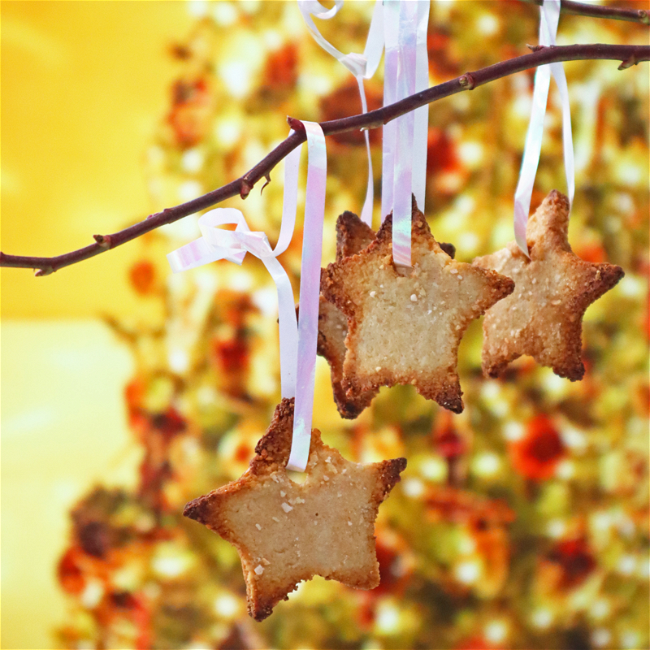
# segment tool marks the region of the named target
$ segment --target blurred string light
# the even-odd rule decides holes
[[[503,620],[494,620],[487,624],[484,629],[484,634],[487,641],[492,644],[496,645],[503,644],[507,639],[509,631],[509,626],[507,622]]]

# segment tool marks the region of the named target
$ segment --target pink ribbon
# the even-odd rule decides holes
[[[308,147],[308,166],[301,271],[300,306],[298,327],[297,378],[292,445],[287,468],[296,471],[304,471],[308,461],[311,437],[314,393],[320,286],[323,229],[326,189],[327,163],[325,138],[319,123],[302,121],[306,131]]]
[[[293,230],[292,224],[288,242],[281,237],[276,248],[272,249],[265,234],[260,232],[251,232],[241,211],[234,208],[217,208],[202,215],[198,223],[203,236],[167,255],[171,267],[174,272],[185,271],[217,260],[226,259],[240,265],[248,252],[259,258],[264,264],[276,284],[278,297],[281,363],[281,389],[282,397],[294,397],[296,388],[297,328],[292,286],[286,272],[276,257],[285,250],[290,241]],[[224,230],[218,227],[227,224],[237,225],[235,231]]]
[[[320,46],[348,69],[355,77],[357,81],[362,105],[362,112],[366,113],[368,109],[363,80],[371,78],[378,67],[383,49],[383,21],[382,0],[376,0],[365,48],[363,54],[353,53],[345,55],[329,43],[322,35],[314,23],[312,16],[324,20],[332,19],[344,5],[343,0],[336,0],[333,8],[328,10],[317,0],[298,0],[299,8],[306,25],[313,37]],[[361,214],[361,219],[372,227],[372,216],[374,197],[374,186],[369,137],[367,129],[364,133],[368,160],[368,179],[365,199]]]
[[[382,201],[382,218],[393,211],[393,259],[396,265],[411,267],[411,235],[412,193],[416,198],[419,208],[423,210],[425,198],[428,121],[428,105],[400,117],[384,126]],[[393,103],[428,87],[428,71],[427,32],[430,2],[386,0],[384,6],[386,14],[384,22],[386,50],[384,90],[384,105]]]
[[[540,157],[544,130],[544,120],[547,104],[551,73],[555,79],[561,99],[563,124],[563,145],[568,197],[571,206],[575,193],[574,158],[569,95],[566,77],[562,63],[558,62],[538,67],[535,77],[531,116],[525,144],[519,180],[515,194],[514,226],[516,242],[521,250],[528,256],[526,230],[533,188]],[[545,0],[540,10],[540,29],[539,36],[540,44],[544,46],[555,46],[560,12],[560,0]]]
[[[308,460],[311,438],[319,307],[320,279],[327,165],[325,138],[318,123],[303,122],[307,134],[308,152],[308,166],[300,293],[300,315],[297,323],[292,287],[285,270],[276,258],[289,247],[294,230],[297,208],[298,174],[301,146],[294,150],[285,160],[285,181],[283,215],[280,234],[276,247],[272,249],[265,233],[251,231],[241,211],[233,208],[218,208],[202,215],[198,222],[202,237],[168,254],[169,263],[174,273],[188,270],[222,259],[241,265],[247,253],[251,253],[262,261],[276,284],[278,299],[280,339],[281,391],[283,398],[295,398],[293,438],[288,468],[304,472]],[[237,225],[234,232],[219,228],[227,224]]]

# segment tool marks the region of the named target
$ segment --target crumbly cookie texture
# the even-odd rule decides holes
[[[331,378],[335,403],[341,416],[347,419],[354,419],[367,407],[378,392],[377,388],[364,391],[355,391],[354,387],[342,388],[343,368],[346,352],[345,341],[348,330],[348,320],[341,310],[321,295],[319,313],[318,353],[327,360],[331,368]],[[337,261],[360,252],[371,244],[377,234],[354,213],[347,211],[338,216],[336,227],[337,237],[336,257]],[[455,247],[450,244],[441,243],[441,247],[452,259],[455,254]]]
[[[296,588],[298,583],[318,575],[358,589],[371,589],[379,585],[379,567],[375,551],[374,524],[379,506],[400,479],[400,473],[406,468],[406,460],[402,458],[364,465],[345,460],[338,451],[323,444],[319,430],[312,430],[310,454],[304,484],[295,483],[287,476],[286,465],[291,448],[294,400],[283,399],[276,409],[271,425],[256,447],[256,454],[247,471],[240,479],[191,502],[185,508],[184,515],[202,523],[235,546],[241,558],[246,585],[249,614],[259,622],[271,614],[274,606]]]
[[[568,241],[569,202],[566,196],[554,189],[544,200],[528,223],[527,236],[530,258],[525,257],[514,241],[499,252],[473,260],[476,267],[491,269],[512,277],[516,284],[514,293],[491,308],[485,316],[482,356],[483,371],[486,376],[495,377],[502,373],[508,364],[522,355],[530,355],[541,365],[551,367],[556,374],[574,381],[582,379],[585,370],[581,358],[582,318],[588,306],[610,289],[625,275],[619,266],[605,263],[597,264],[582,260],[573,253]]]
[[[338,411],[343,418],[354,419],[369,405],[377,393],[378,388],[365,391],[345,390],[342,385],[344,360],[346,353],[345,341],[348,328],[347,318],[340,309],[321,295],[319,311],[319,326],[317,352],[327,360],[331,369],[331,378],[334,398]],[[354,213],[347,211],[338,216],[336,227],[337,238],[336,259],[340,260],[363,250],[374,240],[376,233]]]
[[[461,337],[472,319],[477,318],[496,302],[513,291],[514,285],[511,279],[497,273],[453,260],[434,239],[425,218],[414,203],[412,223],[412,268],[407,270],[397,269],[392,260],[392,215],[387,217],[372,243],[358,254],[339,260],[322,271],[321,292],[326,299],[336,305],[349,320],[342,384],[346,390],[358,392],[378,389],[381,385],[413,384],[420,394],[457,413],[463,410],[462,394],[457,372],[457,353]]]

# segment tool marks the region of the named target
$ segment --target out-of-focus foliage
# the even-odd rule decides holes
[[[566,63],[572,102],[578,189],[569,232],[574,251],[585,259],[621,264],[627,277],[588,311],[584,325],[585,380],[573,384],[522,358],[499,380],[483,380],[480,370],[481,329],[475,322],[460,347],[460,373],[466,409],[454,417],[406,387],[386,388],[356,422],[333,417],[325,364],[320,365],[314,425],[349,458],[364,462],[405,455],[409,461],[403,480],[380,510],[376,540],[382,580],[377,590],[361,592],[319,579],[303,585],[261,625],[245,615],[244,585],[237,553],[228,543],[181,515],[184,503],[241,475],[280,395],[275,291],[261,264],[248,258],[241,268],[225,262],[171,277],[164,265],[163,254],[198,234],[192,217],[142,240],[142,260],[129,271],[133,289],[144,301],[157,302],[164,317],[153,323],[113,322],[114,331],[131,347],[138,370],[124,392],[132,431],[143,452],[138,493],[96,488],[73,510],[71,542],[59,566],[60,583],[71,601],[71,614],[58,633],[65,647],[210,648],[494,648],[635,648],[648,646],[648,74],[642,67],[618,73],[615,62]],[[145,161],[153,204],[158,210],[219,186],[245,172],[288,133],[285,115],[320,121],[360,112],[359,100],[350,74],[311,42],[294,2],[223,2],[198,6],[194,31],[170,49],[179,66],[168,111]],[[454,243],[463,262],[495,250],[512,238],[512,201],[530,109],[533,71],[434,103],[430,111],[427,217],[437,239]],[[524,2],[433,2],[429,30],[430,75],[432,84],[524,52],[526,43],[536,43],[538,9]],[[328,138],[329,167],[324,262],[334,259],[334,220],[342,210],[360,210],[366,183],[365,149],[359,133]],[[647,28],[626,23],[563,16],[559,42],[647,42]],[[552,188],[564,189],[560,112],[553,92],[533,206]],[[257,186],[242,206],[251,227],[276,238],[283,206],[280,168],[262,194]],[[321,31],[343,51],[362,51],[372,4],[351,2]],[[301,234],[299,226],[292,246],[282,258],[297,291]],[[381,103],[380,80],[366,83],[371,107]],[[380,171],[381,133],[372,131],[374,169]]]

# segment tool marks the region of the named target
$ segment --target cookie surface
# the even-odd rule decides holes
[[[541,365],[551,367],[556,374],[574,381],[582,379],[584,371],[581,355],[582,318],[588,306],[610,289],[623,277],[624,273],[620,267],[609,264],[594,264],[580,259],[572,251],[568,241],[569,202],[566,197],[554,189],[545,199],[528,222],[527,238],[530,260],[522,253],[514,242],[496,253],[473,260],[477,267],[491,269],[510,277],[515,281],[515,293],[490,309],[485,316],[482,358],[483,371],[486,376],[495,377],[502,373],[508,364],[522,355],[530,355]]]
[[[343,418],[354,419],[369,405],[378,392],[377,388],[358,392],[348,385],[347,391],[342,385],[343,375],[343,368],[346,352],[345,340],[348,332],[348,320],[341,310],[321,295],[319,313],[318,353],[327,360],[331,368],[331,378],[334,398],[338,411]],[[371,244],[377,234],[354,213],[347,211],[338,216],[336,227],[337,237],[336,257],[337,261],[360,252]],[[442,243],[441,247],[450,257],[454,258],[455,250],[454,245]]]
[[[327,360],[330,366],[334,400],[341,417],[348,419],[354,419],[370,404],[377,393],[378,389],[363,391],[346,390],[342,385],[343,375],[343,368],[346,352],[345,341],[348,329],[347,318],[340,309],[321,295],[319,311],[319,326],[317,352]],[[336,255],[337,261],[361,251],[373,241],[376,233],[354,213],[347,211],[338,216],[336,227],[337,238]]]
[[[364,465],[345,460],[338,451],[323,444],[318,430],[312,430],[310,455],[304,484],[295,483],[288,476],[285,468],[290,452],[293,422],[293,400],[284,399],[276,409],[271,425],[256,447],[256,454],[247,471],[240,479],[191,502],[185,508],[184,515],[202,523],[235,546],[241,558],[246,585],[249,614],[259,622],[269,616],[274,606],[296,588],[298,583],[318,575],[361,589],[371,589],[379,585],[379,569],[375,550],[374,523],[380,504],[399,480],[407,461],[402,458]]]
[[[420,394],[455,412],[461,412],[463,408],[460,386],[456,368],[459,342],[468,324],[496,302],[513,291],[514,283],[509,279],[494,272],[453,260],[434,239],[424,216],[414,203],[412,225],[412,268],[406,271],[398,270],[392,261],[392,216],[387,217],[372,243],[358,254],[340,260],[324,269],[321,282],[321,291],[325,298],[336,305],[348,318],[348,333],[345,343],[347,350],[343,368],[343,388],[353,391],[377,390],[381,385],[413,384]]]

